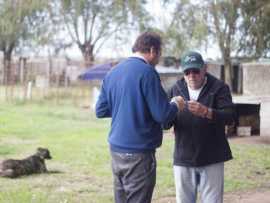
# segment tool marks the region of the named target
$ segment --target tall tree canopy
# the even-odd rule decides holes
[[[197,39],[197,46],[204,41],[198,40],[203,38],[204,35],[206,42],[212,41],[218,45],[221,54],[225,69],[225,82],[231,86],[233,77],[232,70],[232,57],[249,57],[249,59],[269,56],[270,40],[270,21],[268,16],[270,15],[270,2],[266,0],[215,0],[196,1],[182,0],[177,3],[176,12],[180,15],[174,15],[176,19],[181,24],[177,25],[173,25],[171,29],[175,31],[174,34],[175,36],[179,35],[179,45],[176,46],[186,48],[184,42],[194,43],[193,36],[200,36],[195,38],[195,43]],[[186,32],[190,39],[186,38],[182,30],[187,30]],[[186,18],[185,12],[189,13]],[[166,2],[170,2],[170,0],[163,0]]]
[[[160,25],[160,19],[152,14],[148,7],[150,0],[134,0],[132,1],[124,0],[11,0],[0,0],[0,50],[4,52],[5,70],[5,82],[10,74],[10,62],[13,50],[21,44],[25,46],[28,42],[37,47],[40,42],[49,46],[55,46],[56,53],[63,48],[69,47],[73,44],[77,45],[82,54],[87,65],[92,63],[96,55],[105,43],[110,43],[114,40],[119,39],[123,41],[136,33],[151,29],[160,31],[164,37],[164,55],[167,55],[179,57],[182,53],[188,49],[200,49],[214,43],[219,46],[225,68],[225,80],[230,86],[233,75],[232,72],[231,58],[235,56],[250,57],[250,58],[269,57],[270,39],[270,2],[266,0],[209,0],[201,1],[181,0],[177,1],[169,0],[160,0],[163,4],[164,8],[164,12],[170,16],[161,28]],[[46,26],[40,22],[45,22]],[[154,17],[157,21],[153,21]]]
[[[127,26],[135,19],[139,22],[140,27],[144,27],[144,18],[145,10],[142,5],[146,2],[142,1],[106,0],[108,1],[100,0],[60,0],[59,4],[54,4],[59,7],[59,15],[62,16],[61,22],[65,25],[69,35],[74,43],[76,43],[82,54],[87,65],[92,63],[95,55],[104,44],[106,42],[115,34],[122,30],[131,28]]]
[[[270,13],[270,1],[266,0],[244,0],[241,5],[241,13],[243,21],[242,20],[241,31],[242,35],[239,41],[239,48],[238,53],[243,56],[256,59],[262,57],[270,57],[270,17],[269,19]]]
[[[41,16],[42,11],[46,6],[46,0],[2,0],[0,3],[0,49],[3,53],[4,57],[4,78],[3,82],[6,83],[11,81],[11,63],[12,53],[14,49],[19,43],[20,39],[24,38],[25,39],[31,35],[33,31],[32,27],[36,27],[37,19]]]
[[[168,0],[164,0],[164,5],[167,6],[167,12],[170,12],[172,16],[167,25],[165,25],[164,30],[165,47],[164,51],[166,55],[178,57],[186,50],[201,47],[204,43],[206,39],[207,33],[206,20],[203,12],[197,12],[198,8],[198,4],[192,4],[190,0],[181,0],[176,3],[172,1]]]
[[[216,1],[211,1],[206,3],[209,12],[208,19],[208,28],[212,35],[216,40],[219,46],[221,53],[224,65],[225,71],[225,81],[231,88],[232,84],[232,66],[231,57],[233,49],[238,46],[233,46],[237,41],[237,33],[240,10],[240,5],[241,1],[239,0],[230,1],[226,0]],[[204,10],[207,11],[207,9]]]

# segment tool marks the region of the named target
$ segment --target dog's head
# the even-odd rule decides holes
[[[52,158],[48,149],[39,147],[38,149],[37,147],[37,153],[36,153],[40,158],[45,159],[52,159]]]

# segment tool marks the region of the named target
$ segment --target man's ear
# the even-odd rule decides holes
[[[156,51],[154,47],[152,46],[150,49],[150,53],[151,55],[156,54]]]
[[[205,62],[204,67],[207,72],[208,66]]]

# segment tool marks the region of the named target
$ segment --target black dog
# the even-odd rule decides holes
[[[46,173],[47,169],[45,163],[45,159],[51,159],[50,153],[48,149],[44,148],[37,148],[37,152],[33,155],[21,160],[8,159],[3,161],[0,165],[0,176],[4,177],[15,178],[19,176],[32,174],[37,173]]]

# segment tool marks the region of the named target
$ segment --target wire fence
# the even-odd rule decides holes
[[[99,94],[99,82],[95,82],[79,82],[75,85],[69,86],[37,87],[34,83],[30,82],[26,83],[23,85],[4,85],[0,86],[0,102],[17,103],[45,102],[51,102],[58,105],[65,104],[69,104],[86,108],[94,108],[97,98]]]
[[[16,58],[12,60],[8,76],[7,78],[2,59],[0,62],[0,102],[18,103],[43,102],[51,102],[59,105],[67,103],[74,105],[86,107],[93,107],[98,96],[98,91],[101,81],[84,81],[78,80],[78,75],[86,69],[81,61],[69,61],[60,58],[42,59],[36,59]]]

